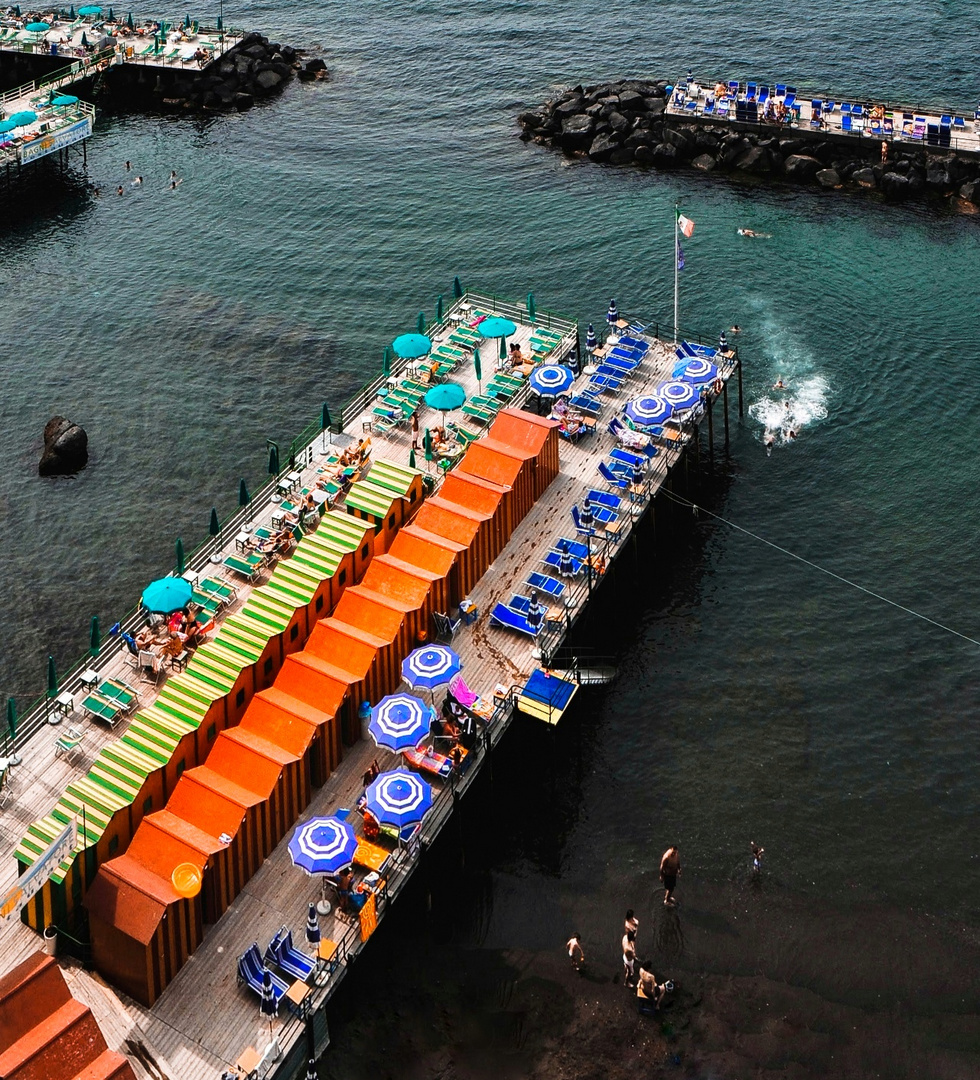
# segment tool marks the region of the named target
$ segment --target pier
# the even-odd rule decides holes
[[[550,419],[547,398],[531,410],[529,380],[496,355],[494,339],[484,342],[479,374],[468,342],[484,316],[511,319],[529,370],[582,353],[576,321],[470,290],[454,300],[436,322],[424,327],[433,350],[415,361],[395,358],[334,419],[325,411],[281,456],[273,446],[269,482],[187,559],[183,574],[198,587],[223,577],[210,640],[193,655],[157,665],[143,652],[133,660],[119,633],[108,640],[22,718],[15,747],[22,763],[7,764],[0,832],[13,857],[0,864],[0,895],[8,895],[57,821],[51,807],[79,805],[77,848],[25,908],[25,920],[0,921],[1,970],[5,972],[40,946],[39,930],[55,928],[72,992],[94,1013],[110,1048],[128,1054],[138,1076],[190,1080],[230,1075],[292,1078],[329,1043],[324,1009],[373,930],[332,910],[319,918],[323,941],[316,979],[294,984],[272,1024],[259,1016],[257,997],[237,980],[236,961],[254,941],[263,950],[281,926],[288,926],[301,949],[307,906],[321,895],[316,882],[292,865],[286,846],[298,818],[356,808],[364,772],[374,758],[387,770],[401,759],[361,738],[356,706],[398,688],[400,662],[412,647],[448,625],[480,726],[464,767],[432,780],[434,804],[409,840],[365,846],[359,867],[376,871],[371,893],[379,922],[426,858],[424,852],[454,815],[522,709],[546,721],[558,719],[546,701],[521,702],[531,676],[574,690],[575,670],[549,670],[593,595],[698,443],[700,423],[708,424],[708,452],[713,452],[715,422],[729,433],[729,380],[742,384],[737,353],[716,353],[717,374],[684,418],[658,427],[644,464],[608,481],[600,470],[618,444],[606,427],[625,405],[671,378],[679,360],[675,343],[655,325],[617,319],[569,393],[577,398],[625,338],[643,357],[620,378],[608,378],[599,409]],[[161,869],[111,870],[127,851],[146,850],[139,830],[171,828],[189,850],[211,843],[200,828],[174,827],[174,794],[229,738],[264,746],[249,708],[257,700],[308,714],[317,734],[295,753],[282,753],[270,784],[268,813],[255,801],[238,836],[222,841],[205,860],[207,886],[197,902],[166,891]],[[122,963],[123,949],[102,955],[111,898],[138,921],[162,904],[159,961],[147,966],[146,1005],[90,974],[88,964]],[[280,524],[302,490],[324,492],[330,508],[290,554],[275,564],[246,555],[249,538]],[[468,409],[443,414],[420,403],[420,448],[413,453],[409,413],[413,385],[447,377],[465,388]],[[526,593],[535,572],[552,582],[536,634],[517,634],[492,618],[494,608]],[[337,454],[370,438],[370,450],[348,485],[335,489]],[[347,636],[349,655],[333,652],[327,665],[309,647],[329,634]],[[92,692],[108,683],[133,688],[139,700],[117,707]],[[578,530],[574,516],[590,491],[605,514]],[[553,557],[565,538],[584,547],[563,574]],[[350,667],[350,683],[330,716],[324,694]],[[238,865],[253,842],[263,850],[256,866]],[[121,632],[141,629],[143,617],[134,611],[121,622]],[[123,963],[118,972],[136,994],[138,975]],[[118,942],[128,948],[144,927],[127,927]],[[449,437],[434,443],[421,433],[445,425]],[[295,703],[309,685],[317,705]],[[634,432],[625,441],[638,447],[647,437]]]

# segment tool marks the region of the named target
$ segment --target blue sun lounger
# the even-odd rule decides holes
[[[613,510],[602,505],[593,504],[591,508],[594,521],[603,525],[605,525],[617,520],[619,515]],[[572,506],[572,512],[573,518],[576,522],[576,527],[582,531],[586,531],[579,523],[579,516],[581,513],[579,506]]]
[[[497,602],[490,614],[490,623],[499,627],[519,632],[535,638],[540,632],[543,621],[537,625],[532,625],[527,618],[507,605]]]
[[[683,341],[677,351],[679,358],[684,359],[687,357],[698,357],[713,360],[717,354],[717,349],[701,344]]]
[[[601,402],[585,392],[581,392],[569,399],[569,404],[580,411],[597,417],[603,407]]]
[[[565,590],[565,584],[552,577],[540,573],[535,571],[529,574],[526,583],[529,587],[544,593],[549,596],[557,599],[561,597]]]
[[[767,84],[763,84],[760,88],[758,94],[758,103],[761,107],[766,103],[770,95],[770,89]]]
[[[561,552],[553,551],[547,554],[542,561],[548,567],[556,572],[561,573]],[[573,557],[571,568],[571,576],[576,576],[582,571],[584,564],[582,561]]]
[[[277,933],[270,944],[266,952],[265,959],[267,963],[272,962],[295,980],[306,981],[315,969],[315,963],[308,957],[294,948],[291,929],[284,925]]]
[[[752,101],[756,100],[757,92],[757,84],[754,82],[748,82],[746,89],[746,97],[748,101]]]
[[[605,462],[598,463],[598,470],[600,474],[609,484],[622,490],[626,490],[630,485],[631,479],[621,475],[617,475]]]
[[[649,349],[649,344],[640,339],[628,336],[624,336],[620,338],[619,347],[632,348],[644,356]]]
[[[586,527],[582,524],[578,506],[572,506],[571,511],[577,535],[589,537],[597,535],[597,531],[594,526]]]
[[[245,953],[238,959],[238,981],[247,985],[261,998],[263,993],[264,975],[267,969],[263,964],[257,943],[253,943]],[[277,1010],[280,1001],[288,989],[287,983],[270,971],[273,992]]]
[[[841,116],[841,130],[845,132],[851,132],[855,130],[852,125],[852,117],[848,113]]]
[[[561,538],[555,543],[555,548],[559,553],[564,552],[570,554],[577,559],[584,560],[588,558],[589,554],[589,549],[587,545],[565,538]]]
[[[624,375],[623,371],[609,365],[600,365],[592,377],[586,389],[588,393],[594,392],[591,388],[596,387],[600,393],[607,390],[615,391],[621,387]]]
[[[616,345],[606,357],[607,362],[612,358],[616,358],[628,361],[637,366],[642,361],[644,353],[621,345]]]
[[[621,463],[631,468],[638,467],[645,468],[649,459],[644,455],[640,455],[624,449],[618,448],[613,448],[610,453],[610,458],[614,461]]]
[[[597,489],[591,489],[588,494],[590,500],[593,504],[604,507],[611,510],[618,510],[623,500],[618,496],[608,492],[604,492]]]

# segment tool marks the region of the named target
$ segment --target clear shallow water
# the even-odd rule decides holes
[[[696,71],[974,107],[977,32],[961,4],[818,4],[807,20],[789,3],[680,5],[499,3],[463,3],[250,4],[226,16],[294,43],[322,46],[334,81],[292,88],[268,107],[211,121],[117,116],[102,122],[89,150],[89,178],[104,192],[4,226],[0,271],[6,317],[0,402],[0,537],[6,557],[0,691],[25,701],[42,690],[48,650],[65,662],[85,649],[90,614],[112,621],[169,562],[177,534],[188,544],[204,533],[211,506],[233,510],[240,476],[262,480],[267,436],[286,441],[327,401],[337,406],[378,367],[383,346],[453,281],[517,298],[533,287],[539,304],[598,323],[612,294],[625,312],[666,319],[670,314],[672,206],[677,199],[697,224],[683,275],[682,322],[709,332],[740,323],[750,416],[734,438],[730,478],[711,506],[743,526],[973,636],[980,634],[973,497],[976,484],[978,223],[941,210],[733,185],[706,178],[623,172],[570,161],[517,141],[514,114],[563,82]],[[976,648],[852,592],[726,528],[702,526],[704,535],[661,581],[644,578],[622,662],[626,677],[602,698],[593,765],[574,781],[580,809],[556,861],[567,888],[587,890],[597,874],[648,871],[669,839],[681,840],[689,873],[724,881],[757,838],[786,886],[816,894],[846,861],[850,888],[976,923]],[[55,411],[87,427],[94,461],[76,480],[42,482],[34,475],[42,426]],[[781,417],[776,375],[789,382],[799,440],[764,456],[762,426]],[[532,905],[541,870],[517,837],[518,903]],[[143,191],[115,197],[127,158],[146,179]],[[738,237],[740,225],[773,234],[769,241]],[[164,189],[171,167],[185,179],[175,194]],[[621,804],[636,808],[624,829]]]

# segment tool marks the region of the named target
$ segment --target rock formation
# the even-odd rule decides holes
[[[39,474],[43,476],[74,474],[84,467],[88,461],[87,435],[83,428],[62,416],[54,416],[46,425],[44,431],[44,449],[38,468]]]

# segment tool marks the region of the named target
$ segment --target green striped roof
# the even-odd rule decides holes
[[[378,458],[373,461],[368,477],[369,481],[383,488],[396,492],[402,496],[407,496],[416,480],[421,474],[419,470],[410,468],[386,459]]]
[[[376,518],[384,518],[388,513],[393,503],[398,497],[391,491],[365,480],[353,484],[345,499],[345,504],[348,510],[356,509],[369,514]]]
[[[234,651],[245,653],[253,658],[253,662],[258,660],[269,642],[269,635],[265,626],[257,623],[245,616],[240,611],[224,620],[215,641]]]
[[[330,511],[322,517],[321,522],[314,535],[325,535],[345,545],[346,550],[353,552],[363,543],[366,534],[370,531],[370,527],[352,520],[350,516],[340,511]]]
[[[32,823],[14,853],[15,859],[26,866],[31,866],[62,830],[67,822],[51,814]],[[77,853],[86,846],[86,839],[82,834],[82,823],[80,819],[78,829],[78,841],[73,855],[62,862],[52,875],[52,880],[60,883],[69,871]],[[98,837],[92,837],[89,842],[94,842]]]
[[[307,546],[300,545],[292,555],[289,561],[290,566],[309,576],[315,576],[317,580],[321,582],[332,577],[336,574],[342,555],[331,553],[322,548],[311,545]]]
[[[261,588],[263,595],[272,598],[285,605],[291,606],[294,611],[298,608],[307,605],[312,598],[320,582],[294,570],[290,572],[280,565],[274,578]]]
[[[278,598],[269,594],[263,586],[252,592],[242,612],[258,623],[265,625],[269,628],[267,636],[282,633],[295,614],[295,605],[291,607],[284,603]]]

